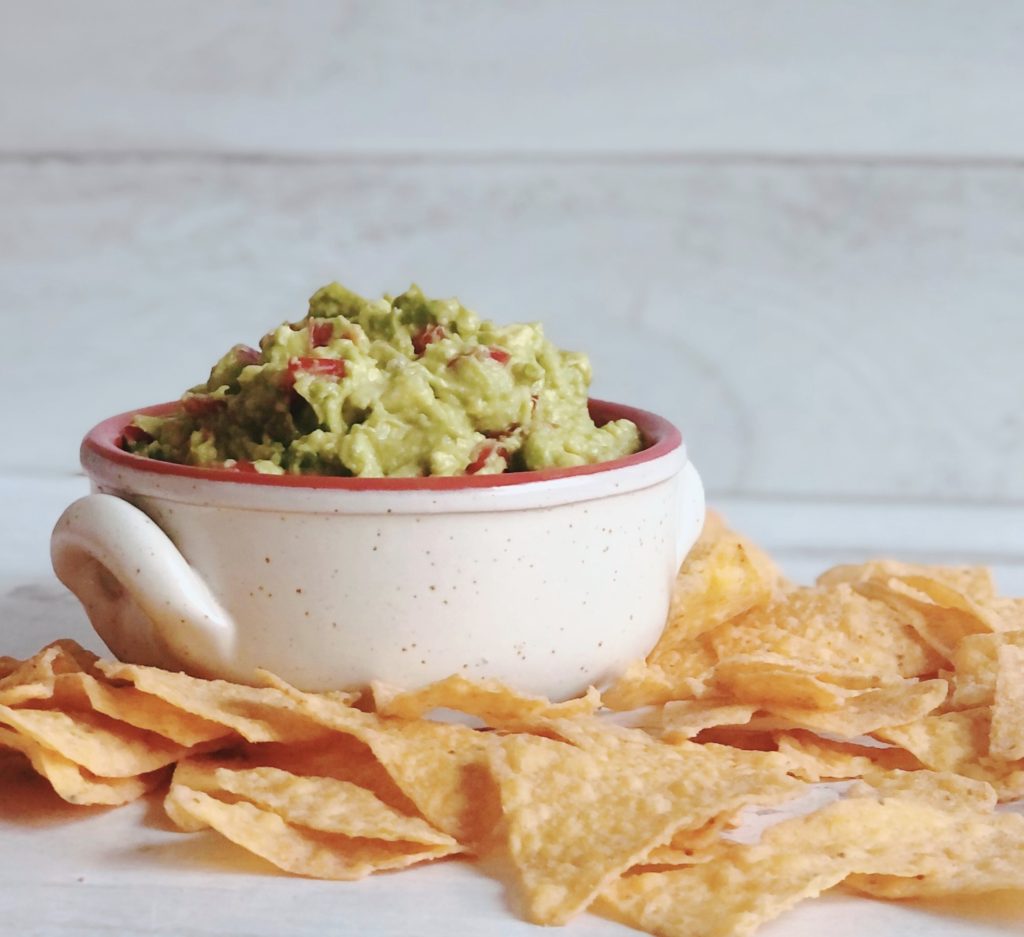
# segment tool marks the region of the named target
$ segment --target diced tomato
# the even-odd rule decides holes
[[[258,470],[253,462],[248,460],[240,459],[241,460],[236,460],[234,465],[226,468],[232,471],[236,471],[242,473],[258,473]]]
[[[322,347],[326,345],[332,340],[334,332],[333,323],[329,321],[311,321],[309,327],[310,348]]]
[[[241,344],[235,346],[234,351],[236,359],[240,364],[245,365],[259,364],[262,360],[262,356],[260,351],[249,346]]]
[[[513,423],[501,430],[495,431],[489,431],[484,434],[490,439],[502,439],[508,437],[518,429],[520,425],[519,423]]]
[[[424,327],[411,336],[414,351],[417,356],[422,356],[429,345],[441,340],[447,336],[447,333],[443,326],[437,324],[433,324]]]
[[[185,397],[183,401],[183,409],[188,415],[198,418],[205,417],[224,409],[227,404],[225,398],[208,395],[196,394]]]
[[[510,457],[506,448],[489,443],[484,445],[475,459],[466,467],[466,474],[476,474],[484,468],[491,455],[495,453],[506,460]]]
[[[292,357],[288,363],[287,370],[282,380],[285,387],[293,387],[296,375],[302,373],[339,380],[346,375],[346,363],[345,359],[321,358],[309,356]]]
[[[511,359],[511,355],[506,350],[496,346],[477,346],[472,350],[455,356],[446,363],[449,368],[454,367],[461,359],[469,357],[474,357],[481,360],[491,359],[503,365],[507,364]]]
[[[152,442],[154,437],[140,427],[130,423],[123,431],[123,443],[122,448],[126,444],[140,445]]]

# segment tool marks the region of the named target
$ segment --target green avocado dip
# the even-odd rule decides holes
[[[483,320],[455,300],[427,299],[415,285],[400,296],[368,301],[334,282],[313,294],[305,318],[282,325],[261,338],[259,350],[238,344],[215,364],[207,381],[185,393],[179,408],[168,415],[137,415],[124,433],[124,448],[138,454],[174,463],[268,473],[385,477],[445,476],[523,471],[597,463],[634,453],[642,446],[636,425],[624,419],[596,426],[586,408],[591,367],[585,354],[561,351],[545,338],[540,324],[499,326]]]

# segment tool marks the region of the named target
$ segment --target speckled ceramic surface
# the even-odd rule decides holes
[[[147,459],[113,457],[104,445],[83,447],[83,463],[97,492],[72,504],[55,527],[51,551],[56,573],[82,601],[101,638],[123,659],[244,681],[262,666],[307,690],[359,686],[374,678],[412,687],[458,672],[473,677],[498,677],[523,689],[562,698],[613,678],[628,662],[646,653],[661,631],[677,565],[698,534],[704,515],[703,490],[676,431],[651,416],[657,449],[584,473],[559,473],[498,484],[431,488],[407,482],[398,488],[315,483],[283,486],[255,484],[225,473],[155,472]]]

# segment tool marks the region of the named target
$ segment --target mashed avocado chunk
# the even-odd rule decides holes
[[[637,426],[624,419],[596,427],[586,408],[591,367],[586,355],[559,350],[546,339],[539,323],[499,326],[483,320],[455,300],[427,299],[415,285],[400,296],[368,301],[334,282],[313,294],[306,317],[280,326],[263,337],[258,349],[238,344],[215,364],[207,381],[185,393],[179,409],[166,416],[138,415],[125,432],[124,448],[152,458],[191,465],[273,473],[403,477],[437,475],[488,474],[598,463],[636,452],[641,445]]]

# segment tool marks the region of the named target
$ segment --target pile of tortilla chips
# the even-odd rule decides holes
[[[839,885],[880,899],[1024,890],[1024,815],[1008,803],[1024,796],[1024,601],[999,597],[986,570],[879,562],[830,570],[812,587],[791,586],[758,549],[713,520],[679,574],[672,612],[659,645],[606,692],[556,704],[497,684],[454,677],[412,692],[377,684],[363,694],[301,692],[269,674],[255,688],[99,659],[71,642],[57,641],[26,661],[0,657],[0,748],[17,750],[70,803],[117,805],[159,788],[169,817],[184,831],[212,830],[287,872],[341,881],[453,855],[505,857],[487,869],[510,868],[521,913],[538,924],[561,924],[587,908],[653,934],[707,937],[748,934],[800,901]],[[748,806],[787,813],[755,837],[741,835]],[[438,707],[474,716],[481,728],[428,718]],[[812,791],[826,794],[809,813],[795,806]]]

